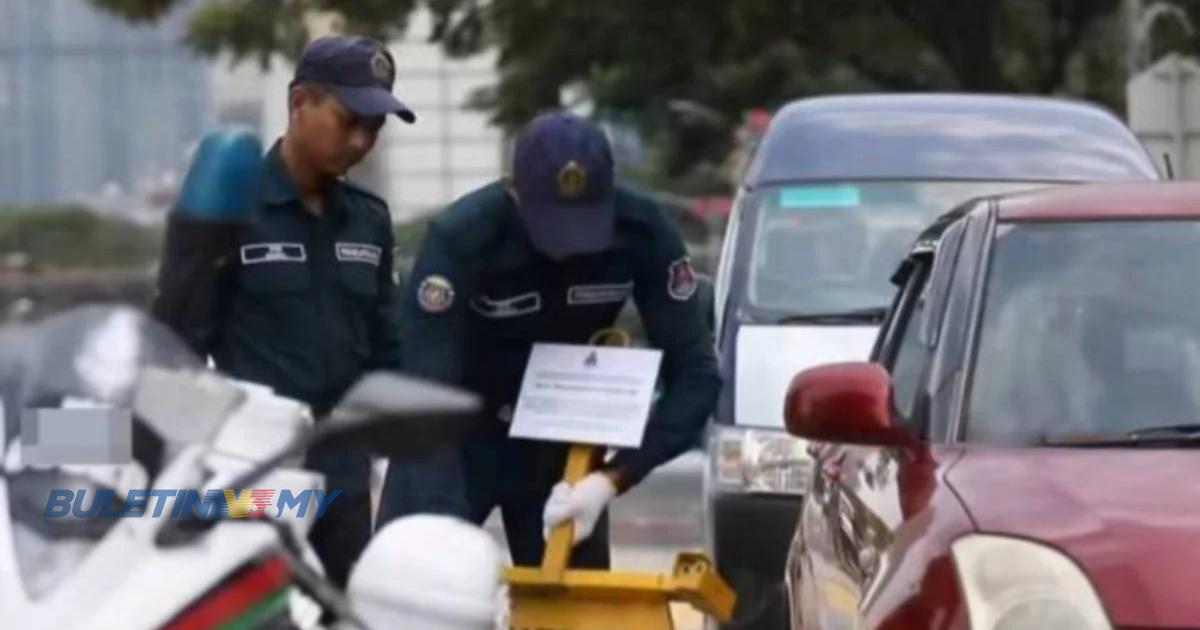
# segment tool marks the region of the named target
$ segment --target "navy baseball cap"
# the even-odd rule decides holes
[[[383,44],[370,38],[345,36],[326,36],[314,40],[306,46],[297,65],[293,83],[312,82],[327,88],[348,110],[359,117],[372,117],[393,113],[406,122],[413,123],[417,119],[411,110],[391,94],[396,75],[394,59]]]
[[[608,140],[602,131],[582,118],[561,110],[538,115],[519,133],[515,144],[512,177],[518,200],[519,213],[535,247],[550,257],[559,259],[574,255],[597,253],[610,247],[613,240],[615,218],[614,201],[614,165]]]

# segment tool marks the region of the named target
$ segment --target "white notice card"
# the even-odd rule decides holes
[[[640,447],[647,422],[662,355],[660,350],[599,346],[589,346],[535,343],[525,371],[521,389],[510,432],[510,437],[632,448]]]

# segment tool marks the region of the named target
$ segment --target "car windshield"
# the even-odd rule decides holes
[[[880,181],[876,182],[800,183],[765,187],[752,197],[757,216],[751,247],[746,302],[754,310],[776,319],[807,314],[832,314],[887,306],[895,291],[889,279],[923,228],[941,215],[968,198],[1040,186],[1030,182]]]
[[[995,443],[1034,442],[1075,434],[1120,433],[1151,427],[1200,421],[1200,365],[1200,292],[1193,290],[1195,269],[1200,268],[1200,223],[1189,221],[1141,221],[1125,222],[1001,224],[994,246],[973,381],[967,435],[971,441]]]

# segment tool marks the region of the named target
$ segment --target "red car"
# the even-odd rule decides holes
[[[975,200],[944,217],[925,232],[893,278],[900,289],[873,351],[871,362],[824,365],[797,374],[789,390],[785,414],[790,432],[813,441],[817,462],[787,564],[793,629],[973,628],[977,630],[1147,628],[1200,628],[1200,258],[1200,184],[1148,183],[1067,187]]]

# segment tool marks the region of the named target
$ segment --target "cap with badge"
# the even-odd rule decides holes
[[[597,253],[611,247],[615,221],[614,198],[614,165],[608,140],[602,131],[584,119],[566,112],[554,111],[539,115],[522,130],[516,140],[513,163],[513,185],[517,193],[519,213],[535,247],[550,257],[559,259],[574,255]]]
[[[409,124],[416,121],[415,113],[392,94],[396,74],[394,60],[383,44],[370,38],[353,36],[326,36],[314,40],[305,48],[297,65],[293,83],[306,82],[316,83],[328,89],[350,112],[360,117],[374,117],[393,113]]]

